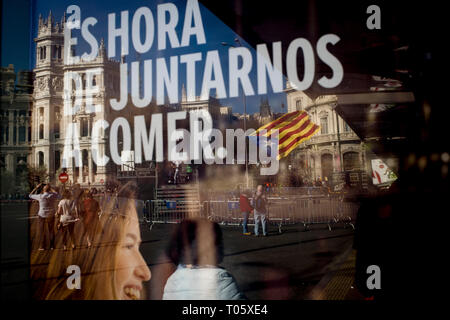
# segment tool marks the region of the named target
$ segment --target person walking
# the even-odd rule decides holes
[[[243,216],[243,235],[251,235],[251,234],[248,230],[248,221],[249,215],[253,210],[253,208],[250,203],[248,196],[248,191],[246,190],[241,190],[239,202],[240,210]]]
[[[255,193],[253,198],[254,216],[254,220],[255,224],[254,231],[255,236],[259,236],[259,221],[261,221],[263,236],[267,236],[266,224],[267,204],[267,198],[263,191],[263,187],[262,185],[258,185]]]
[[[50,184],[46,184],[43,188],[41,194],[36,194],[37,190],[44,184],[40,183],[37,187],[33,189],[28,197],[39,202],[38,220],[38,224],[40,232],[40,240],[39,251],[45,250],[46,241],[48,237],[50,244],[50,249],[53,250],[54,246],[54,238],[55,234],[54,230],[55,226],[55,208],[54,201],[59,198],[58,194],[52,189]]]
[[[90,248],[93,237],[94,236],[95,226],[98,220],[98,214],[100,210],[99,203],[93,197],[92,193],[86,190],[85,197],[83,200],[83,209],[84,207],[83,216],[84,234],[86,237],[87,243],[87,247]]]
[[[75,210],[75,215],[79,217],[80,217],[83,210],[82,209],[82,201],[83,191],[81,188],[80,183],[79,185],[78,183],[74,185],[72,189],[72,210]]]
[[[179,183],[180,166],[180,162],[179,161],[175,161],[175,168],[173,182],[175,185]]]
[[[151,209],[151,202],[150,200],[146,200],[143,207],[143,214],[144,218],[147,223],[151,221],[150,217]]]
[[[70,241],[72,249],[76,248],[75,247],[74,230],[75,224],[74,222],[78,220],[75,215],[75,211],[71,210],[72,206],[71,195],[70,191],[66,190],[63,193],[63,199],[59,201],[58,208],[56,215],[57,219],[59,216],[59,222],[58,229],[62,229],[63,239],[63,247],[65,251]]]

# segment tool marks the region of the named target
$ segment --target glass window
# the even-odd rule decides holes
[[[81,119],[81,136],[84,137],[88,136],[88,120],[86,119]]]
[[[59,121],[56,121],[55,124],[54,131],[54,135],[55,139],[59,139],[60,137],[60,125]]]
[[[59,170],[61,166],[60,155],[60,151],[56,150],[58,151],[55,151],[55,170]]]
[[[25,126],[21,126],[20,128],[19,126],[19,142],[25,142],[26,140],[26,130]]]
[[[44,139],[44,125],[42,124],[40,124],[39,129],[39,139]]]
[[[39,153],[38,151],[38,165],[40,166],[44,166],[44,154],[41,150]]]
[[[322,117],[321,119],[320,117],[321,134],[328,134],[328,117]]]
[[[344,129],[343,127],[344,131],[345,132],[350,132],[351,130],[348,124],[344,121]]]
[[[0,168],[5,169],[6,167],[6,157],[3,155],[1,155],[0,158]]]

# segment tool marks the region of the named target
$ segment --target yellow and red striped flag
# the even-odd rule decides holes
[[[304,111],[295,111],[286,114],[275,120],[257,129],[252,135],[257,136],[264,136],[269,140],[278,129],[278,149],[277,160],[285,157],[293,150],[303,142],[311,138],[321,127],[310,121],[308,114]]]

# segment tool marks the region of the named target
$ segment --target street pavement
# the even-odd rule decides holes
[[[241,226],[220,225],[223,231],[225,256],[221,265],[233,275],[241,291],[251,300],[262,299],[293,300],[327,298],[318,288],[327,288],[326,283],[334,283],[330,273],[340,262],[345,261],[353,242],[354,230],[349,226],[338,222],[330,231],[326,225],[311,225],[306,232],[303,225],[287,225],[282,227],[282,233],[278,233],[278,227],[273,225],[269,227],[269,237],[243,236]],[[27,204],[2,205],[1,220],[2,226],[2,300],[6,298],[16,300],[29,298],[29,289],[27,281],[29,272],[29,255],[36,253],[28,245],[28,223]],[[146,223],[141,225],[142,239],[141,251],[152,272],[152,278],[146,285],[146,299],[161,299],[165,282],[175,268],[164,255],[175,224],[154,224],[151,229]],[[345,297],[346,293],[333,291],[332,295]]]
[[[336,260],[342,260],[341,256],[347,254],[353,243],[353,228],[337,223],[330,232],[326,225],[316,225],[309,227],[307,232],[302,225],[283,226],[281,235],[276,226],[270,226],[268,237],[243,236],[240,226],[221,226],[223,232],[225,256],[221,266],[233,275],[239,287],[248,299],[274,299],[278,300],[293,299],[310,299],[310,294],[313,289],[329,271],[331,265],[335,265]],[[169,263],[164,253],[174,226],[170,224],[155,224],[150,231],[146,226],[142,226],[142,240],[141,251],[152,272],[152,278],[147,287],[149,299],[161,299],[165,281],[174,269],[173,265]]]

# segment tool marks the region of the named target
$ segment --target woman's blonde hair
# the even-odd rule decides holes
[[[45,283],[42,287],[40,293],[41,298],[52,300],[67,299],[98,300],[112,300],[117,299],[117,291],[115,285],[116,256],[119,245],[125,236],[125,226],[135,217],[131,214],[135,212],[135,195],[136,186],[130,182],[123,186],[115,197],[102,208],[102,212],[95,226],[92,226],[95,230],[91,248],[79,248],[67,251],[57,250],[53,252],[48,265]],[[65,273],[69,265],[76,265],[80,267],[81,275],[81,289],[69,289],[66,282],[70,274]]]

